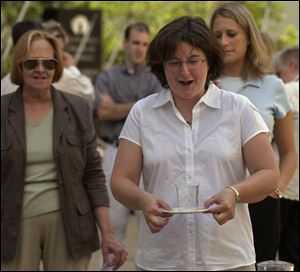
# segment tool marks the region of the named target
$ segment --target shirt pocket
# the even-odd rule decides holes
[[[10,149],[12,145],[12,140],[10,139],[1,139],[1,151],[6,151]]]
[[[77,221],[79,240],[82,242],[88,242],[93,238],[94,230],[94,224],[95,224],[92,213],[90,204],[87,200],[83,200],[76,204],[77,212],[78,216]]]
[[[170,139],[168,140],[162,139],[158,146],[158,147],[156,150],[157,159],[161,162],[160,163],[169,161],[173,159],[176,155],[177,148],[176,143],[174,140]]]
[[[10,154],[12,151],[12,139],[1,139],[1,180],[4,182],[6,180],[8,171],[9,171],[9,160],[10,162],[13,158],[12,155],[14,154]]]
[[[168,164],[176,158],[177,154],[177,148],[176,143],[174,140],[170,139],[171,140],[153,140],[152,144],[143,147],[144,157],[144,159],[145,163],[149,163],[153,165],[164,165]]]
[[[65,144],[63,145],[62,152],[62,156],[68,164],[70,169],[76,170],[80,172],[83,172],[85,165],[85,145],[83,141],[78,137],[74,135],[67,135],[66,138]]]

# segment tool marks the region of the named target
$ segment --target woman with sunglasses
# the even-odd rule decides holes
[[[218,271],[233,270],[242,271],[255,270],[255,257],[250,219],[247,204],[261,200],[276,188],[278,179],[278,170],[273,152],[267,136],[268,130],[258,111],[246,98],[220,89],[211,82],[218,78],[224,51],[202,18],[182,17],[171,22],[162,28],[151,43],[147,55],[147,60],[152,72],[158,77],[164,89],[137,102],[130,111],[120,136],[119,146],[112,175],[111,186],[115,198],[131,209],[142,210],[144,217],[141,218],[136,262],[139,269],[145,270],[174,271]],[[199,206],[184,210],[177,206],[175,183],[186,188],[189,184],[198,185]],[[143,190],[138,183],[143,173]],[[246,166],[250,170],[251,176],[247,177]],[[173,214],[179,212],[187,214]]]
[[[107,265],[109,252],[114,254],[114,259],[111,265],[116,269],[126,261],[127,253],[116,240],[110,224],[108,209],[109,203],[99,155],[96,149],[96,140],[90,107],[82,98],[62,92],[54,88],[52,84],[60,79],[63,69],[63,65],[61,51],[55,38],[49,34],[41,31],[30,31],[23,35],[16,45],[12,61],[11,79],[13,83],[20,86],[16,92],[1,97],[1,270],[25,270],[38,271],[41,260],[45,270],[87,270],[91,254],[100,248],[96,222],[100,229],[102,240],[102,249],[105,265]]]

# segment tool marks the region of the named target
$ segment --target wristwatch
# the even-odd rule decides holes
[[[279,198],[282,198],[283,196],[281,191],[277,188],[274,192]]]

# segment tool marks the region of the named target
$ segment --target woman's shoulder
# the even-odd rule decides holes
[[[13,100],[11,99],[15,99],[19,97],[20,97],[21,93],[21,89],[19,86],[16,91],[1,95],[1,106],[7,105]],[[20,102],[20,99],[19,100]]]
[[[91,107],[87,101],[83,98],[79,96],[56,89],[55,90],[57,99],[63,101],[63,103],[64,103],[69,106],[76,111],[81,111],[90,110],[91,108]]]
[[[283,79],[281,79],[275,75],[271,74],[267,74],[263,76],[262,76],[261,80],[263,85],[270,85],[272,86],[277,85],[284,86],[284,84],[282,80]]]
[[[219,87],[219,91],[221,95],[223,100],[229,100],[236,103],[245,103],[245,101],[249,101],[249,99],[245,96],[238,93],[233,92],[225,89],[220,89]]]
[[[161,94],[160,92],[158,93],[151,94],[137,101],[134,106],[138,107],[142,108],[141,107],[145,108],[152,107],[155,103]]]
[[[64,91],[63,91],[59,89],[55,89],[55,91],[67,101],[68,101],[68,102],[73,104],[73,103],[77,104],[76,103],[82,104],[83,103],[87,103],[87,101],[83,98],[77,95]]]

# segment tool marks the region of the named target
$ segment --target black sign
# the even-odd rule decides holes
[[[73,55],[78,67],[82,73],[90,77],[94,81],[100,70],[101,64],[101,43],[100,45],[101,37],[101,10],[71,9],[55,9],[51,8],[44,11],[43,19],[45,20],[53,19],[59,22],[65,29],[69,37],[69,41],[65,48],[67,52]]]

